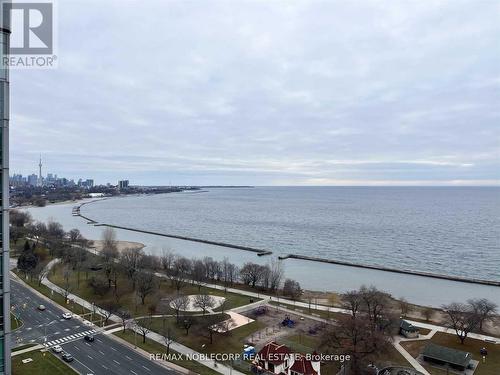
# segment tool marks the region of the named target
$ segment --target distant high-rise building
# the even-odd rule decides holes
[[[10,13],[5,7],[11,1],[5,0],[0,0],[0,62],[5,65],[0,66],[0,119],[1,123],[0,142],[1,147],[0,152],[0,167],[1,171],[0,182],[0,197],[1,205],[0,230],[0,246],[1,250],[0,265],[0,297],[1,301],[0,320],[0,374],[11,374],[11,354],[10,297],[9,252],[9,142],[9,97],[10,93],[8,64],[3,63],[6,52],[8,53],[10,46]]]
[[[128,188],[129,186],[129,180],[122,180],[118,181],[118,186],[120,190],[123,189]]]
[[[86,183],[86,187],[88,188],[92,188],[94,185],[94,180],[92,179],[88,179],[84,182]]]
[[[29,175],[28,178],[27,183],[28,181],[28,185],[33,186],[37,186],[38,184],[38,176],[35,174],[31,174],[33,175]]]

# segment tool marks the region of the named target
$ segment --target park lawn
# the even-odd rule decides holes
[[[11,330],[14,330],[18,328],[23,324],[22,320],[18,319],[12,313],[10,314]]]
[[[113,334],[127,341],[132,344],[136,345],[149,353],[157,354],[158,353],[166,353],[166,347],[163,345],[148,338],[147,338],[145,343],[142,342],[142,338],[138,335],[140,337],[133,337],[135,336],[133,332],[127,329],[124,333],[123,331],[116,332]],[[210,368],[205,366],[199,362],[187,360],[182,360],[176,359],[171,361],[171,362],[201,375],[218,375],[218,373]],[[178,353],[171,349],[169,354],[175,354],[179,355]]]
[[[190,327],[188,335],[182,325],[177,325],[175,317],[170,317],[166,319],[166,323],[170,326],[173,331],[173,337],[175,341],[191,348],[199,352],[206,353],[241,353],[247,337],[265,326],[261,322],[255,321],[225,333],[214,333],[211,344],[208,329],[204,327],[203,320],[207,318],[202,316],[197,316],[194,324]],[[162,334],[164,318],[153,318],[152,331]],[[219,314],[217,321],[222,321],[228,319],[229,315]]]
[[[431,340],[402,342],[401,345],[415,358],[420,354],[427,343],[432,342],[436,344],[452,348],[458,350],[470,352],[473,356],[473,360],[481,361],[473,375],[496,375],[500,374],[500,346],[482,341],[469,338],[466,339],[464,344],[462,345],[457,337],[453,334],[446,334],[438,331]],[[479,351],[482,347],[487,347],[488,353],[486,363],[482,363]],[[430,373],[434,375],[440,375],[446,373],[430,366],[426,366]]]
[[[159,308],[158,303],[162,298],[174,297],[177,293],[170,281],[163,278],[157,278],[156,289],[153,293],[147,296],[143,305],[140,300],[132,289],[132,284],[125,274],[120,274],[117,280],[117,286],[119,293],[123,295],[120,299],[121,307],[128,310],[134,317],[150,315],[149,309],[151,305],[156,305],[156,309],[155,313],[170,314],[174,314],[174,311],[167,305]],[[92,276],[103,275],[103,270],[95,271],[81,272],[80,277],[80,281],[78,284],[78,276],[76,272],[71,272],[69,278],[70,292],[90,302],[96,303],[98,305],[106,302],[115,301],[113,287],[103,296],[96,295],[87,282]],[[251,303],[250,298],[246,296],[205,287],[198,288],[198,286],[190,284],[184,284],[181,292],[187,295],[204,293],[215,296],[221,296],[226,298],[225,310]],[[61,287],[64,287],[65,283],[63,275],[64,264],[57,264],[51,272],[49,278],[52,282]]]
[[[49,352],[42,353],[41,351],[33,351],[21,354],[12,357],[12,373],[15,375],[24,375],[43,374],[58,375],[79,374],[62,361]],[[22,359],[32,358],[34,360],[26,364],[22,364]]]

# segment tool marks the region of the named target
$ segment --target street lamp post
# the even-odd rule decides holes
[[[47,327],[52,324],[57,322],[57,320],[54,320],[44,325],[44,343],[48,342],[47,341]]]

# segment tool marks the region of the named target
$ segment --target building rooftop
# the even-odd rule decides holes
[[[423,375],[422,373],[416,370],[411,368],[401,367],[388,367],[380,370],[377,375]]]
[[[469,363],[472,358],[471,353],[457,350],[450,348],[434,344],[430,342],[424,349],[422,356],[433,359],[455,365],[460,366],[466,367]]]
[[[406,331],[411,332],[415,332],[419,331],[419,329],[410,323],[403,319],[401,319],[400,322],[400,328]]]

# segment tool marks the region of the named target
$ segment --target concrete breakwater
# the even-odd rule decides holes
[[[398,269],[374,265],[369,265],[356,263],[309,256],[292,254],[277,257],[281,260],[292,259],[303,260],[340,265],[381,271],[420,276],[453,281],[476,284],[495,286],[500,286],[500,281],[489,280],[485,280],[455,276],[438,274],[420,271],[403,269]]]
[[[125,227],[109,224],[103,223],[101,224],[94,224],[94,226],[104,226],[119,229],[127,230],[142,233],[160,236],[177,239],[208,244],[213,245],[224,247],[232,248],[241,250],[253,252],[260,256],[266,255],[270,255],[273,253],[271,251],[249,247],[208,240],[201,239],[183,236],[156,232],[138,229],[134,228]]]
[[[346,261],[294,254],[290,254],[283,256],[277,258],[281,260],[292,259],[310,261],[365,269],[424,277],[444,280],[461,282],[466,283],[500,287],[500,281],[490,280],[486,280],[426,272],[415,270],[391,268],[383,266],[364,264]],[[239,245],[184,236],[151,231],[121,226],[111,224],[101,223],[85,216],[80,213],[80,207],[86,204],[92,203],[99,200],[92,200],[94,201],[85,202],[77,206],[73,207],[73,216],[79,216],[86,220],[88,224],[92,224],[95,226],[103,226],[130,231],[158,236],[212,245],[252,252],[259,256],[264,256],[273,254],[273,252],[268,250]]]

